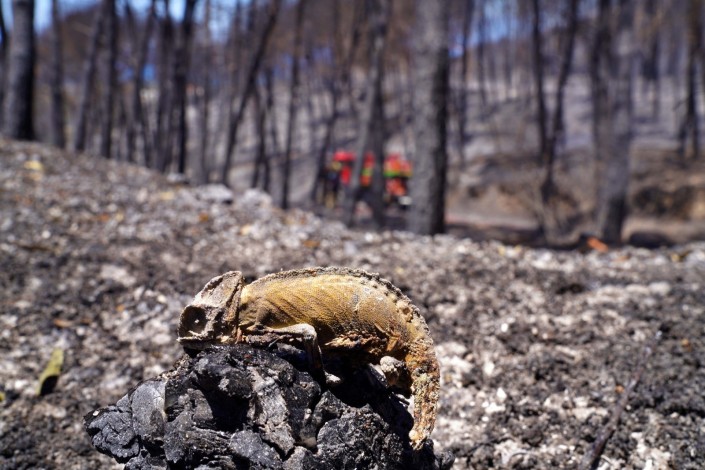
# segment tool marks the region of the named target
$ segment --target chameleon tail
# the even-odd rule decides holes
[[[436,419],[440,385],[440,379],[439,366],[431,340],[425,338],[416,340],[412,345],[405,359],[406,366],[411,373],[412,383],[411,388],[414,399],[414,425],[409,434],[413,449],[419,450],[432,433]]]

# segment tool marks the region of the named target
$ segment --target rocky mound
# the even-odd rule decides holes
[[[85,417],[85,426],[94,447],[130,468],[173,468],[363,469],[450,468],[453,459],[449,454],[436,458],[429,445],[418,454],[410,449],[408,435],[412,422],[403,403],[370,375],[360,371],[346,376],[343,384],[331,390],[323,390],[307,371],[299,371],[289,362],[272,353],[242,345],[211,349],[182,358],[174,369],[141,383],[114,405],[94,411]],[[280,354],[302,367],[306,361],[284,349]]]
[[[83,427],[83,416],[117,401],[134,385],[170,370],[183,353],[175,338],[180,310],[211,277],[230,270],[243,271],[248,281],[283,269],[335,265],[377,272],[400,288],[421,309],[436,344],[442,379],[439,415],[433,435],[436,450],[453,452],[456,468],[575,468],[592,449],[636,375],[640,377],[601,456],[601,463],[616,468],[661,468],[700,469],[705,459],[705,397],[705,243],[650,250],[624,248],[584,253],[527,248],[444,236],[421,237],[402,232],[359,233],[300,211],[280,212],[262,193],[213,191],[178,185],[141,168],[57,152],[44,147],[0,141],[0,342],[0,468],[111,468],[115,460],[96,451]],[[38,387],[39,379],[57,349],[64,361],[52,387]],[[645,362],[643,351],[658,330],[663,334]]]

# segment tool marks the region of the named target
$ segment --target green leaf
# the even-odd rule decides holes
[[[37,395],[43,396],[53,391],[57,383],[64,360],[64,351],[59,348],[55,348],[52,352],[51,357],[47,365],[39,377],[39,381],[37,389]]]

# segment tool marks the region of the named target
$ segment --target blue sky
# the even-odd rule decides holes
[[[36,0],[35,7],[35,26],[38,30],[43,29],[50,24],[51,12],[51,0]],[[78,8],[85,5],[89,5],[96,2],[96,0],[60,0],[60,8]],[[12,22],[12,15],[11,0],[0,0],[2,3],[6,21],[9,27]]]
[[[35,26],[37,30],[41,30],[47,27],[51,21],[51,0],[35,0],[36,9],[35,14]],[[59,8],[64,12],[84,7],[89,5],[98,3],[98,0],[59,0]],[[3,7],[3,11],[8,26],[11,25],[11,0],[1,0]],[[183,0],[171,0],[170,10],[178,17],[183,10]],[[139,11],[145,10],[149,4],[149,0],[130,0],[130,4]],[[118,0],[118,8],[122,7],[122,2]]]

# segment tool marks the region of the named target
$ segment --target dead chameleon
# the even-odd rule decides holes
[[[232,344],[242,341],[257,346],[269,344],[273,338],[284,339],[303,344],[315,367],[322,368],[321,353],[342,354],[358,357],[366,362],[379,364],[389,384],[403,388],[414,396],[414,424],[409,434],[413,449],[420,449],[431,434],[436,419],[439,394],[439,366],[426,322],[409,299],[387,280],[361,270],[331,267],[296,270],[268,275],[245,286],[241,272],[232,271],[211,279],[182,312],[178,330],[178,341],[187,348],[200,349],[217,344]]]

